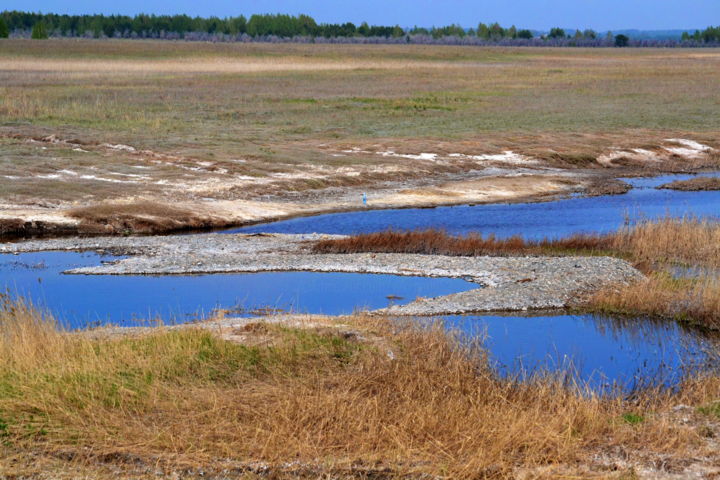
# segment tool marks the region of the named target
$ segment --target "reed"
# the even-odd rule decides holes
[[[712,330],[720,330],[720,280],[715,276],[703,276],[696,279],[675,278],[665,273],[653,273],[645,280],[632,285],[620,288],[612,287],[601,290],[590,297],[589,304],[594,310],[606,313],[635,315],[645,315],[669,319],[691,324]]]
[[[528,241],[519,236],[507,238],[498,238],[493,234],[485,236],[475,232],[464,236],[453,236],[442,230],[428,229],[412,231],[389,230],[382,232],[363,234],[345,238],[319,240],[313,246],[315,253],[359,253],[363,252],[386,253],[403,253],[456,256],[505,255],[540,254],[551,252],[578,252],[603,251],[613,247],[612,238],[596,235],[576,235],[563,239],[550,239],[539,241]]]

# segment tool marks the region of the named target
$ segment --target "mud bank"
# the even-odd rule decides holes
[[[406,305],[390,307],[376,312],[394,315],[445,315],[493,311],[519,311],[567,307],[578,303],[587,294],[610,284],[627,284],[642,278],[641,274],[625,261],[607,257],[455,257],[407,254],[315,254],[309,251],[311,242],[327,235],[232,235],[211,234],[205,235],[123,238],[63,239],[7,244],[0,247],[1,253],[15,253],[48,250],[91,250],[132,256],[126,259],[97,266],[69,270],[67,274],[104,275],[161,275],[264,272],[273,271],[301,271],[387,274],[414,276],[460,278],[478,284],[478,288],[465,292],[433,298],[419,298]]]
[[[438,182],[430,185],[416,182],[394,182],[385,186],[366,189],[367,203],[362,202],[362,190],[344,188],[294,196],[287,194],[285,198],[269,198],[262,200],[205,200],[169,202],[165,199],[146,197],[110,202],[105,202],[77,208],[52,208],[10,207],[0,208],[0,238],[75,235],[104,235],[159,234],[227,228],[313,215],[371,209],[414,208],[469,204],[542,201],[576,192],[596,192],[596,182],[576,174],[534,174],[527,172],[510,172],[508,176],[464,175],[464,179]]]

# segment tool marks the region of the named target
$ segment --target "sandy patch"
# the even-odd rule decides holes
[[[712,148],[692,140],[682,139],[667,139],[666,141],[681,145],[681,147],[662,147],[667,151],[671,153],[685,158],[694,159],[698,158],[704,155],[704,154],[713,150]]]
[[[457,153],[444,154],[429,152],[423,152],[415,154],[411,153],[398,153],[393,150],[372,151],[362,149],[354,146],[353,148],[340,151],[346,154],[355,154],[372,155],[387,158],[398,158],[446,164],[451,163],[455,160],[462,160],[476,162],[480,166],[490,163],[500,163],[512,165],[533,165],[539,163],[536,159],[507,150],[497,154],[485,154],[473,155]]]
[[[602,155],[597,158],[598,163],[607,167],[617,166],[620,161],[633,161],[641,164],[646,163],[655,163],[671,160],[672,155],[689,160],[694,160],[705,156],[715,150],[711,147],[689,139],[670,138],[664,141],[672,144],[670,145],[659,145],[656,150],[651,150],[644,148],[611,149],[611,151]]]
[[[407,189],[390,194],[368,199],[368,205],[373,206],[396,206],[401,207],[477,203],[487,203],[507,201],[525,197],[534,197],[557,194],[571,191],[581,187],[582,182],[575,180],[570,180],[566,177],[554,176],[532,175],[528,174],[520,176],[487,177],[478,179],[446,183],[433,188],[415,189]]]

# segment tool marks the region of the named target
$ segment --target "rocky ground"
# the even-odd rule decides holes
[[[130,256],[128,258],[92,267],[80,268],[65,272],[71,274],[112,275],[154,275],[232,273],[276,271],[305,271],[386,274],[413,276],[462,278],[479,286],[468,291],[435,298],[420,298],[406,305],[396,305],[380,312],[395,315],[440,315],[490,311],[518,311],[568,307],[588,293],[610,284],[626,284],[642,278],[642,274],[625,261],[607,257],[456,257],[408,254],[314,254],[309,249],[312,242],[327,235],[233,234],[208,234],[149,237],[115,237],[75,238],[33,241],[1,245],[0,252],[9,253],[49,250],[90,250]]]

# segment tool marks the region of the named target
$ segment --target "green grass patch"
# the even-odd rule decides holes
[[[705,406],[698,407],[698,411],[703,414],[720,418],[720,402],[715,402]]]
[[[623,421],[631,425],[637,425],[642,423],[645,421],[645,417],[641,415],[634,413],[626,413],[622,415],[622,417]]]

